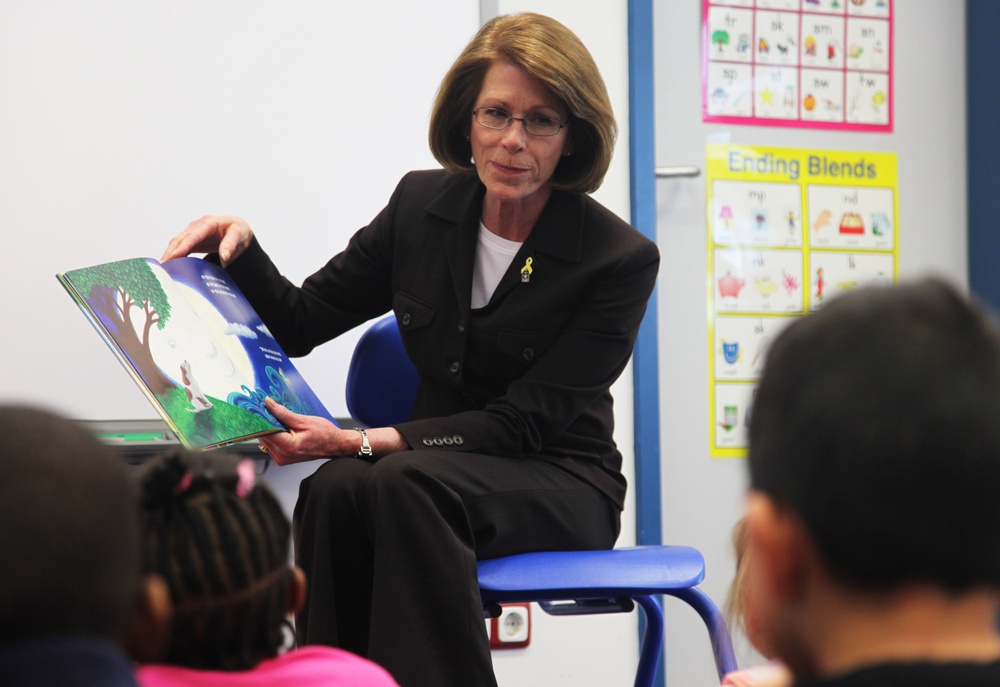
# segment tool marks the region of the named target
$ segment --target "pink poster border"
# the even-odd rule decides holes
[[[871,124],[802,120],[801,115],[796,119],[786,119],[752,116],[746,117],[731,115],[713,115],[708,112],[708,79],[710,42],[709,7],[714,4],[709,0],[703,0],[702,17],[702,117],[704,122],[715,123],[792,128],[891,133],[894,129],[894,48],[895,44],[894,29],[894,13],[893,0],[888,0],[888,27],[889,35],[887,85],[889,93],[888,100],[888,120],[886,124]],[[802,14],[823,14],[804,12],[801,7],[797,10],[771,10],[797,15],[801,21]],[[802,67],[798,64],[797,69],[801,85],[801,75]],[[757,61],[752,61],[750,67],[757,68]],[[758,9],[755,0],[752,9],[756,13]],[[845,65],[842,70],[845,74],[849,71]],[[756,36],[751,44],[755,44]],[[846,89],[847,78],[844,81]]]

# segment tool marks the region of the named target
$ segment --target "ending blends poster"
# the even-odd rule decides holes
[[[788,323],[820,308],[829,298],[867,283],[895,282],[898,266],[898,203],[896,155],[889,153],[797,149],[709,143],[707,151],[709,370],[712,457],[744,456],[747,445],[747,427],[752,413],[753,391],[771,340]]]

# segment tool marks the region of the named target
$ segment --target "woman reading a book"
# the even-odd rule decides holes
[[[409,422],[359,432],[293,413],[269,400],[268,407],[289,430],[260,439],[277,464],[330,458],[302,483],[294,516],[296,561],[311,580],[307,601],[295,624],[301,641],[343,647],[384,665],[403,687],[495,685],[476,574],[476,560],[527,551],[611,548],[616,540],[626,486],[614,440],[611,386],[627,364],[658,270],[657,246],[586,195],[599,187],[610,162],[616,128],[605,86],[591,55],[575,35],[558,22],[534,13],[497,17],[482,28],[443,78],[431,116],[430,146],[444,169],[406,174],[377,218],[353,236],[345,249],[298,287],[282,277],[245,221],[229,215],[197,219],[169,243],[164,260],[196,252],[216,253],[288,355],[300,355],[360,324],[392,310],[421,381]]]

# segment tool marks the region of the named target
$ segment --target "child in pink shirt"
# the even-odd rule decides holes
[[[386,671],[370,661],[336,648],[313,646],[285,651],[287,616],[301,607],[306,583],[301,570],[289,564],[290,525],[277,500],[266,486],[257,482],[253,462],[221,454],[193,454],[177,451],[161,457],[145,470],[141,479],[145,572],[161,576],[170,595],[160,614],[151,602],[146,618],[162,618],[162,624],[150,619],[144,626],[146,636],[132,645],[140,648],[137,678],[142,687],[263,687],[267,685],[378,687],[399,687]]]

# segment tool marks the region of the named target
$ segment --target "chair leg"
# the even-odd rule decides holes
[[[662,609],[655,596],[639,596],[632,599],[643,608],[645,614],[646,626],[641,642],[639,663],[634,683],[634,687],[653,687],[664,639],[664,623]]]
[[[713,601],[703,592],[697,588],[692,588],[672,590],[667,593],[684,601],[694,608],[702,618],[708,630],[712,644],[717,670],[720,680],[727,673],[737,669],[735,654],[730,635],[723,616]]]

